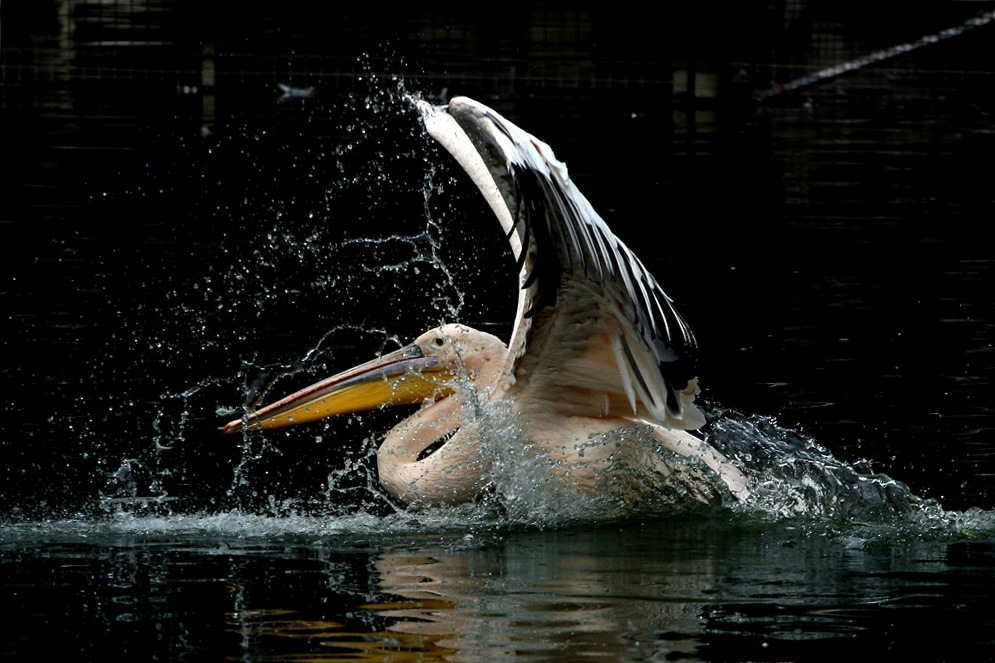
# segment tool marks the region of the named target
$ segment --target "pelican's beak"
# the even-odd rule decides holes
[[[248,429],[272,429],[314,421],[336,415],[369,410],[374,408],[423,402],[453,393],[454,376],[442,366],[438,358],[425,356],[417,345],[410,345],[396,351],[316,383],[240,419],[227,423],[222,432],[233,433]]]

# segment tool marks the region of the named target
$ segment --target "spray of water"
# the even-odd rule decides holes
[[[370,319],[361,304],[374,286],[381,309],[417,290],[425,324],[410,335],[441,322],[462,321],[469,305],[465,288],[442,248],[454,210],[440,210],[438,200],[452,181],[434,160],[421,160],[422,179],[414,191],[419,209],[406,211],[402,223],[381,218],[357,220],[347,216],[368,205],[374,217],[386,210],[381,201],[411,193],[389,177],[384,163],[406,153],[378,143],[382,124],[402,117],[410,95],[402,80],[379,81],[370,73],[370,94],[358,102],[361,118],[346,127],[347,140],[319,150],[341,177],[327,182],[318,206],[304,210],[246,194],[241,223],[250,239],[228,230],[223,236],[224,263],[212,263],[199,278],[166,290],[179,324],[143,338],[146,344],[176,351],[180,328],[205,345],[228,345],[236,362],[162,393],[152,415],[150,444],[138,453],[129,450],[108,459],[103,495],[108,517],[117,528],[152,529],[166,533],[228,531],[238,536],[308,533],[315,536],[452,529],[474,531],[512,526],[541,527],[666,515],[681,507],[681,496],[664,475],[649,479],[659,498],[634,504],[610,486],[596,497],[587,497],[552,477],[558,468],[524,436],[509,405],[467,400],[483,431],[480,453],[492,467],[489,490],[480,502],[413,513],[392,503],[379,486],[375,468],[375,450],[390,422],[385,413],[356,416],[302,432],[293,440],[251,432],[232,445],[227,474],[213,477],[224,493],[183,513],[169,505],[190,481],[191,469],[175,457],[206,444],[192,422],[199,417],[234,418],[289,390],[288,383],[312,380],[353,362],[342,341],[385,351],[410,341],[397,333],[396,320]],[[716,409],[706,430],[709,441],[745,472],[751,482],[751,498],[725,508],[750,517],[807,519],[951,533],[995,529],[993,515],[985,512],[950,514],[887,476],[862,471],[836,459],[814,441],[765,419]],[[282,353],[267,347],[257,329],[298,323],[288,312],[312,300],[324,313],[307,317],[304,336],[298,328]],[[325,458],[299,462],[303,435],[335,461],[325,466]],[[151,501],[160,509],[150,514],[134,507]],[[311,165],[295,175],[316,178]],[[382,220],[389,231],[370,232]],[[301,478],[304,473],[320,478],[307,484]],[[626,468],[616,467],[617,473],[625,482]],[[204,415],[205,398],[212,406]],[[647,454],[665,452],[647,447]]]
[[[995,513],[978,509],[962,512],[945,511],[936,501],[919,497],[905,484],[887,475],[841,461],[810,437],[779,425],[769,417],[751,416],[718,407],[711,413],[706,437],[717,449],[729,457],[750,479],[751,497],[735,507],[738,512],[767,519],[803,519],[831,525],[844,530],[859,527],[884,535],[897,533],[954,536],[995,530]]]

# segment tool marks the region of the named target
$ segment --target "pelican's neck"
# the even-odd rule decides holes
[[[489,462],[479,454],[479,436],[476,422],[465,414],[459,395],[445,398],[423,408],[394,427],[388,434],[378,451],[377,460],[381,483],[392,496],[406,504],[416,503],[423,506],[468,502],[479,495],[488,478]],[[423,454],[429,446],[445,438],[445,443],[427,456]]]

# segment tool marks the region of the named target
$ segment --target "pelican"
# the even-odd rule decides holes
[[[556,159],[551,148],[486,106],[469,98],[455,97],[445,107],[414,100],[426,129],[471,177],[504,229],[519,272],[518,306],[508,346],[495,336],[459,324],[445,324],[422,334],[412,344],[317,383],[225,425],[224,433],[289,426],[347,413],[403,404],[421,404],[421,408],[391,429],[377,451],[379,481],[389,495],[411,509],[476,500],[493,487],[501,456],[493,450],[516,445],[529,449],[518,472],[543,468],[545,480],[581,495],[613,494],[633,504],[664,490],[676,501],[711,503],[746,499],[750,492],[745,474],[703,439],[689,432],[705,424],[697,407],[696,340],[684,319],[636,255],[619,240],[570,180],[566,166]],[[514,423],[510,431],[494,425],[495,411]]]

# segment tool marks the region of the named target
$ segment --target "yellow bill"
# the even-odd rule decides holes
[[[229,422],[223,429],[223,433],[233,433],[249,429],[273,429],[310,422],[337,415],[358,412],[383,407],[424,402],[452,394],[454,377],[435,357],[426,357],[418,346],[410,345],[316,383],[252,413],[241,419]]]

